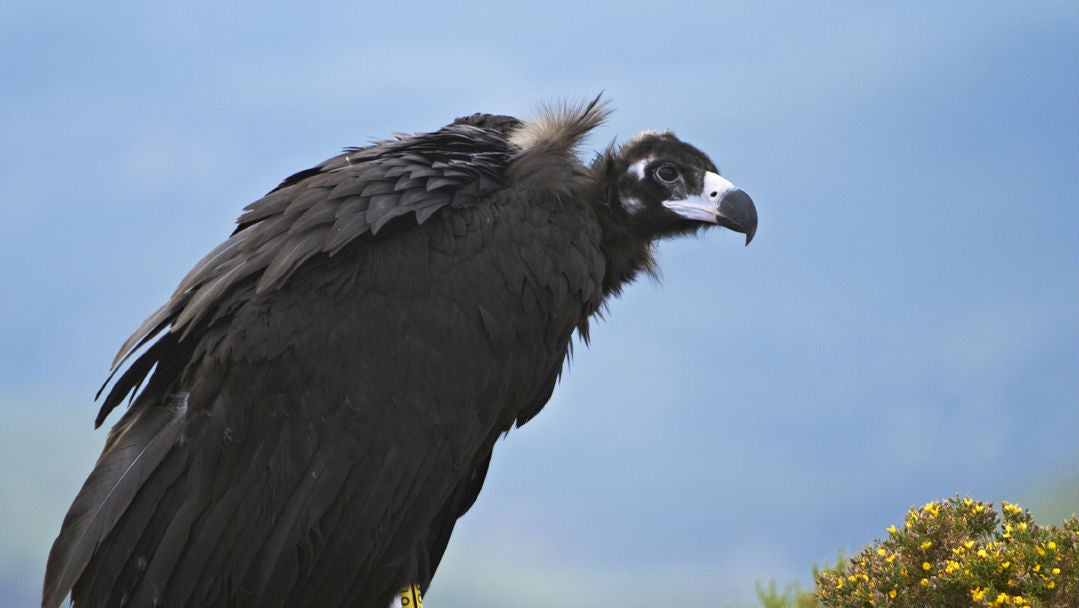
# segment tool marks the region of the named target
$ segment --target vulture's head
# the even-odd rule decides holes
[[[719,225],[746,235],[746,245],[752,240],[757,226],[757,212],[750,197],[719,174],[715,164],[697,148],[680,140],[670,131],[659,132],[645,131],[616,150],[612,148],[598,159],[592,170],[604,172],[610,188],[607,194],[608,203],[630,232],[653,239],[687,233],[709,225]]]

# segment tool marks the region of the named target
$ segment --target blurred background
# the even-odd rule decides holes
[[[427,600],[432,607],[729,605],[753,602],[755,581],[812,585],[811,567],[860,550],[917,504],[958,494],[1028,506],[1040,523],[1058,523],[1079,507],[1079,13],[1076,2],[891,3],[674,2],[412,3],[338,2],[8,2],[0,12],[0,606],[36,605],[47,552],[65,511],[104,442],[105,429],[93,431],[94,396],[121,341],[166,298],[191,265],[228,235],[241,208],[295,171],[394,131],[427,131],[476,110],[527,116],[543,100],[587,98],[604,90],[618,112],[588,143],[593,151],[647,128],[670,128],[711,155],[726,176],[753,196],[761,218],[756,240],[744,249],[740,235],[719,231],[661,246],[662,281],[633,285],[593,330],[592,347],[579,345],[553,400],[539,417],[501,442],[479,503],[461,522]]]

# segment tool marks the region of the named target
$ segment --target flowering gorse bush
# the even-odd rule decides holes
[[[820,571],[817,575],[817,594],[823,605],[839,608],[878,606],[926,607],[1014,607],[1079,608],[1079,521],[1074,514],[1061,528],[1037,526],[1029,512],[1016,505],[1004,502],[999,514],[988,504],[957,496],[944,502],[931,502],[918,509],[910,508],[902,528],[889,527],[887,540],[872,544],[846,565]]]

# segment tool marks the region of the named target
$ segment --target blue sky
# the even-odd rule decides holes
[[[760,213],[759,233],[750,248],[723,231],[661,246],[662,283],[643,281],[628,290],[577,353],[546,411],[499,445],[484,494],[460,525],[429,599],[437,606],[651,605],[674,594],[715,605],[752,601],[754,580],[810,581],[810,566],[869,543],[915,504],[960,493],[991,501],[1020,500],[1049,522],[1079,508],[1079,12],[1073,2],[955,4],[838,2],[812,7],[782,3],[543,3],[532,8],[477,2],[403,8],[359,3],[188,3],[172,5],[13,2],[0,6],[0,218],[0,444],[5,445],[0,514],[0,599],[32,603],[49,543],[105,435],[91,430],[93,395],[120,343],[169,293],[190,266],[228,234],[239,210],[288,175],[352,146],[398,131],[427,131],[475,110],[527,116],[539,101],[607,93],[618,112],[589,142],[593,150],[647,128],[670,128],[711,155],[725,175],[752,195]]]

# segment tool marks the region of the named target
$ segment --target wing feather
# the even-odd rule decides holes
[[[210,313],[223,294],[256,275],[258,293],[279,288],[306,260],[321,253],[335,253],[363,235],[379,233],[389,222],[408,215],[417,223],[426,222],[439,208],[468,206],[503,186],[503,175],[515,151],[501,132],[456,122],[436,132],[380,142],[367,148],[354,149],[288,179],[262,199],[246,207],[232,236],[202,259],[183,280],[168,303],[148,318],[122,346],[114,367],[156,331],[167,325],[184,336]],[[251,259],[250,251],[273,247],[274,254]]]
[[[295,234],[301,233],[324,224],[332,223],[337,211],[336,201],[330,201],[324,200],[308,209],[289,228],[289,232]]]
[[[319,230],[310,230],[306,232],[287,239],[283,245],[275,248],[277,252],[269,266],[263,270],[256,287],[256,293],[264,292],[276,287],[301,264],[312,256],[321,251],[325,238],[324,232]]]
[[[168,406],[147,408],[118,426],[99,462],[77,496],[63,523],[61,532],[55,542],[47,564],[43,603],[46,608],[57,607],[82,573],[99,544],[112,530],[146,480],[154,471],[179,439],[187,404],[186,395],[175,397]]]

